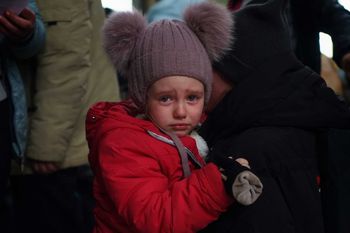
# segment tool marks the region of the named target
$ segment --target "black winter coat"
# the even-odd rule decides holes
[[[214,161],[216,156],[230,156],[247,158],[253,170],[260,178],[264,186],[262,196],[252,205],[247,207],[234,204],[230,210],[222,215],[219,219],[202,232],[263,233],[324,233],[319,189],[316,180],[319,173],[317,156],[319,148],[318,135],[328,127],[350,127],[350,113],[345,103],[339,101],[335,95],[318,75],[300,64],[294,67],[294,71],[285,76],[286,68],[290,63],[283,57],[277,69],[265,63],[266,73],[261,70],[258,77],[284,77],[283,83],[272,79],[263,83],[256,80],[256,85],[246,86],[242,83],[233,89],[210,115],[200,131],[209,144],[211,151],[209,158]],[[280,88],[267,90],[276,85]],[[286,60],[285,66],[281,63]],[[251,78],[258,75],[252,74]],[[255,93],[250,95],[246,93]]]
[[[290,127],[258,127],[245,130],[242,133],[238,134],[216,144],[213,152],[217,154],[219,149],[221,155],[238,155],[247,159],[255,173],[259,176],[264,186],[262,194],[256,202],[249,206],[244,206],[235,204],[215,222],[208,226],[204,232],[221,233],[225,232],[242,233],[323,233],[322,214],[320,200],[320,195],[316,180],[318,174],[315,150],[316,144],[316,139],[313,133],[306,130]]]
[[[252,0],[249,4],[234,14],[236,39],[233,47],[221,62],[214,64],[214,68],[226,78],[235,83],[233,89],[208,116],[200,131],[211,149],[209,157],[215,163],[218,156],[230,156],[247,158],[254,172],[260,177],[264,186],[262,194],[256,202],[250,206],[242,206],[236,203],[215,222],[209,225],[203,232],[262,233],[324,233],[319,187],[318,189],[316,179],[319,174],[317,156],[320,148],[318,135],[329,127],[342,128],[350,128],[350,111],[344,102],[340,101],[320,76],[297,60],[291,48],[283,11],[286,5],[285,0]]]

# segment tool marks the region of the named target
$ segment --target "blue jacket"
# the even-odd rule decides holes
[[[0,38],[1,58],[1,62],[4,68],[3,72],[5,73],[8,92],[8,97],[11,103],[12,117],[12,128],[14,132],[12,134],[12,144],[14,155],[19,158],[23,158],[27,139],[28,120],[27,113],[26,95],[23,81],[16,61],[27,59],[37,54],[44,44],[45,36],[45,29],[38,11],[38,9],[34,0],[30,0],[29,7],[36,15],[36,20],[34,32],[32,37],[22,44],[14,44],[2,37]]]
[[[187,7],[192,4],[203,2],[205,0],[161,0],[153,6],[150,9],[147,14],[147,19],[150,23],[151,22],[164,19],[181,19],[182,17],[183,12],[186,8]]]

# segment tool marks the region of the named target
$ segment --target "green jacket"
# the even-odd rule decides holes
[[[27,154],[27,158],[43,161],[59,162],[61,168],[73,167],[87,164],[88,149],[85,134],[85,119],[88,108],[94,103],[102,100],[107,101],[119,101],[119,90],[116,72],[104,53],[101,41],[101,29],[105,16],[100,0],[36,0],[47,30],[47,38],[44,51],[39,54],[35,87],[36,91],[33,93],[32,106],[33,111],[30,115],[30,127]]]

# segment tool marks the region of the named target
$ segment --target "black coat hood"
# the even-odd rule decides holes
[[[286,5],[286,0],[258,0],[248,2],[246,6],[233,14],[235,25],[234,35],[236,39],[232,48],[221,61],[214,64],[214,68],[227,79],[234,83],[234,88],[209,115],[201,130],[202,133],[210,145],[221,139],[251,127],[270,126],[280,126],[304,128],[314,130],[328,128],[350,128],[350,111],[347,105],[336,97],[334,92],[330,89],[319,75],[299,62],[293,53],[290,44],[289,34],[284,12]]]

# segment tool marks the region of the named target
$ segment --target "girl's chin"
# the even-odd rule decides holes
[[[189,134],[189,132],[185,131],[172,131],[179,137],[181,137]]]

